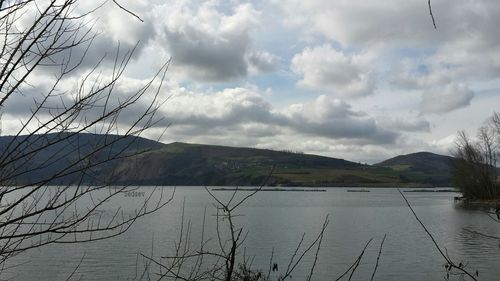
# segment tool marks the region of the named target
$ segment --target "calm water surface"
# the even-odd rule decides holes
[[[246,255],[254,258],[253,266],[267,269],[271,253],[274,248],[274,261],[284,270],[303,233],[307,233],[305,241],[311,241],[319,231],[326,215],[330,216],[330,223],[326,231],[314,275],[314,280],[333,280],[347,269],[355,260],[368,240],[374,238],[352,280],[369,280],[377,258],[378,248],[383,236],[387,235],[375,280],[444,280],[444,263],[439,254],[407,208],[397,190],[377,188],[366,192],[349,192],[343,188],[331,188],[324,192],[260,192],[240,207],[237,223],[244,226],[249,233],[244,246]],[[213,200],[202,187],[178,187],[173,201],[161,210],[137,222],[127,233],[114,239],[83,244],[69,245],[52,245],[21,254],[12,263],[17,266],[5,271],[1,277],[17,280],[65,280],[78,264],[82,262],[72,280],[132,280],[143,265],[138,259],[138,252],[157,257],[173,254],[173,243],[178,238],[181,219],[182,203],[185,199],[185,219],[192,221],[192,241],[199,241],[204,210],[207,209],[206,235],[214,237],[215,233]],[[479,270],[479,280],[500,280],[500,241],[473,234],[469,230],[500,236],[500,226],[479,210],[466,210],[454,204],[453,197],[457,193],[405,193],[416,212],[438,241],[456,261],[463,261],[472,271]],[[110,210],[118,205],[130,209],[144,198],[120,196],[110,203]],[[306,257],[294,274],[292,280],[303,280],[314,257],[310,255]],[[222,199],[229,196],[230,192],[216,192]],[[165,192],[172,192],[172,187],[164,187]],[[140,189],[148,193],[148,186]]]

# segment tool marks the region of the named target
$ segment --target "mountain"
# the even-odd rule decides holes
[[[422,186],[449,185],[451,163],[453,158],[425,152],[399,156],[371,166],[335,158],[285,151],[182,143],[178,142],[167,144],[132,136],[123,138],[115,135],[56,133],[54,134],[13,137],[9,136],[0,137],[0,165],[4,184],[19,184],[42,181],[51,175],[58,174],[49,184],[64,184],[80,182],[93,185],[108,182],[119,185],[129,184],[136,185],[203,185],[254,186],[259,184],[290,186]],[[63,169],[70,164],[70,169]],[[79,162],[82,157],[85,161]]]
[[[345,160],[320,156],[264,149],[246,148],[180,143],[171,143],[160,149],[151,151],[137,156],[133,161],[124,162],[116,169],[124,171],[117,173],[121,182],[131,182],[135,184],[201,185],[258,185],[263,183],[269,175],[268,185],[319,185],[322,177],[317,177],[317,173],[324,173],[332,171],[348,170],[354,172],[362,169],[367,166]],[[126,171],[135,171],[132,174]]]
[[[426,152],[419,152],[410,154],[397,156],[373,165],[375,166],[388,168],[399,173],[401,177],[402,181],[414,181],[424,183],[443,185],[449,185],[451,182],[451,175],[453,163],[455,159],[453,157]]]
[[[117,165],[115,171],[117,182],[123,184],[152,185],[231,185],[246,186],[259,185],[266,181],[267,185],[300,186],[451,186],[450,178],[452,159],[451,157],[428,153],[418,153],[397,157],[372,166],[364,165],[346,160],[306,154],[262,149],[193,144],[181,143],[177,142],[165,145],[159,149],[149,151],[139,155],[130,161],[124,161]]]
[[[164,144],[143,138],[133,136],[105,135],[99,134],[59,132],[60,133],[41,134],[18,136],[0,136],[0,177],[2,184],[19,184],[43,182],[50,178],[50,184],[64,184],[70,182],[81,182],[95,183],[97,178],[102,178],[111,171],[114,165],[119,165],[124,159],[109,160],[117,155],[132,156],[140,152],[158,149],[164,146]],[[89,172],[85,174],[79,172],[84,169]],[[105,164],[92,166],[96,163],[103,163]]]

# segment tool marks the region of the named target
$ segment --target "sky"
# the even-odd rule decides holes
[[[426,0],[385,1],[337,0],[197,1],[193,0],[163,1],[144,1],[120,0],[120,4],[140,17],[143,23],[109,1],[90,16],[95,20],[91,29],[98,33],[86,55],[86,61],[81,68],[64,81],[69,86],[105,54],[131,49],[139,42],[127,69],[116,90],[126,92],[137,88],[151,77],[165,61],[172,59],[160,95],[168,99],[159,110],[162,121],[143,136],[155,138],[168,126],[160,141],[167,143],[174,141],[297,151],[369,163],[375,163],[393,156],[421,151],[449,154],[458,130],[464,130],[471,135],[496,111],[500,111],[500,37],[497,30],[500,25],[500,3],[495,0],[432,0],[432,8],[438,29],[433,27]],[[25,95],[11,100],[3,110],[3,134],[13,132],[24,114],[22,108],[31,97],[27,90]],[[43,87],[51,73],[40,70],[30,84],[36,89]],[[103,1],[81,1],[77,10],[92,9]],[[113,60],[111,55],[106,57],[103,67],[111,68]]]

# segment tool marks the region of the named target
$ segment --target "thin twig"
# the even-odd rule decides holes
[[[127,9],[121,5],[115,0],[112,1],[121,9],[138,19],[139,21],[143,22],[145,21],[138,16],[138,15]]]
[[[433,16],[431,4],[431,0],[428,0],[428,5],[429,11],[432,21],[434,28],[437,29],[437,28],[434,16]]]
[[[320,251],[323,238],[325,229],[329,222],[328,217],[328,215],[323,225],[323,226],[322,230],[320,234],[320,238],[318,242],[318,246],[317,246],[313,263],[310,270],[309,276],[307,277],[307,281],[310,281],[313,275],[314,270],[317,263],[319,251]]]
[[[404,195],[399,188],[397,190],[403,198],[415,218],[430,238],[438,251],[445,260],[450,267],[455,268],[471,278],[471,279],[476,280],[478,280],[473,275],[466,270],[464,268],[461,264],[457,265],[449,258],[447,254],[445,254],[430,232],[416,214],[414,210],[407,199]]]
[[[340,280],[352,270],[351,276],[352,278],[352,274],[356,269],[365,252],[365,251],[373,239],[374,238],[372,238],[368,240],[360,254],[357,258],[344,273],[339,276],[335,281],[339,281]]]
[[[380,245],[379,250],[377,257],[376,264],[373,271],[370,281],[373,281],[375,275],[379,265],[379,262],[383,246],[384,243],[386,238],[386,234],[384,234],[384,236]]]

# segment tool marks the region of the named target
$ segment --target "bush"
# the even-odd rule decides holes
[[[498,180],[497,158],[500,154],[500,115],[496,112],[489,123],[478,130],[477,140],[471,140],[464,131],[459,132],[454,153],[456,160],[453,169],[453,181],[456,187],[459,188],[465,198],[470,199],[474,199],[485,200],[498,198],[500,195],[500,184]]]

